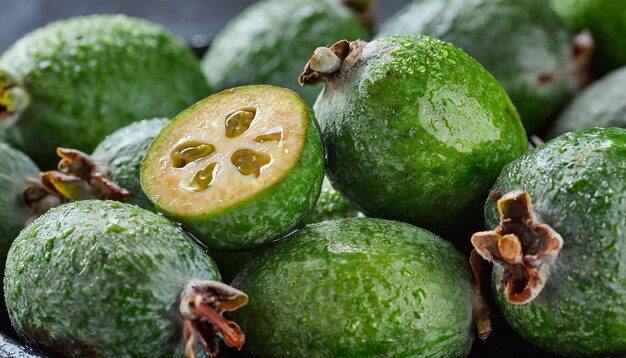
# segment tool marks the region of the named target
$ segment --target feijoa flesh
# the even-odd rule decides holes
[[[568,356],[594,356],[623,355],[626,351],[626,310],[626,273],[621,268],[626,256],[626,128],[593,128],[562,135],[530,152],[506,166],[494,186],[485,206],[486,226],[494,231],[477,233],[472,238],[472,243],[483,257],[494,262],[493,285],[499,288],[496,297],[505,318],[512,327],[531,343],[553,352]]]
[[[290,90],[264,85],[255,85],[226,90],[202,100],[180,114],[161,131],[148,150],[141,171],[141,185],[146,195],[162,213],[180,223],[200,240],[214,250],[246,250],[287,234],[303,221],[317,201],[324,173],[324,152],[317,124],[311,111],[298,95]]]
[[[251,295],[250,303],[232,315],[246,333],[246,349],[256,357],[335,357],[404,356],[463,357],[467,355],[473,341],[471,290],[471,276],[467,259],[450,244],[434,234],[405,223],[367,218],[350,218],[309,225],[263,252],[241,271],[231,284]]]
[[[428,35],[455,44],[477,60],[499,81],[515,105],[528,132],[532,133],[545,125],[557,109],[572,97],[577,87],[588,81],[586,71],[593,44],[584,35],[573,42],[572,37],[546,0],[419,0],[411,3],[381,25],[379,35],[402,35],[412,33]]]
[[[68,357],[103,356],[119,357],[126,356],[167,357],[187,355],[192,357],[197,346],[203,346],[209,356],[216,356],[218,331],[227,344],[239,347],[245,338],[238,326],[222,317],[223,311],[233,310],[247,302],[246,295],[219,282],[220,276],[214,263],[197,244],[164,217],[129,204],[98,200],[85,200],[62,205],[47,212],[22,231],[9,252],[4,284],[5,298],[12,323],[18,333],[27,343],[49,355]]]
[[[560,114],[553,125],[550,131],[550,137],[554,137],[567,132],[571,132],[593,127],[626,127],[626,93],[623,86],[626,82],[626,67],[620,69],[610,73],[583,90]]]
[[[210,85],[217,89],[226,89],[236,86],[258,84],[269,84],[288,88],[300,94],[309,105],[313,104],[320,91],[315,88],[303,88],[298,85],[296,79],[312,50],[318,47],[334,43],[337,39],[346,38],[353,40],[361,38],[368,38],[368,29],[360,23],[358,13],[345,6],[341,0],[264,0],[256,3],[230,21],[227,25],[217,36],[202,61],[202,67]],[[357,4],[352,0],[353,5],[366,12],[369,4]]]
[[[157,116],[172,117],[185,108],[211,93],[200,68],[199,62],[181,40],[162,27],[142,20],[119,15],[95,15],[68,19],[52,23],[27,35],[10,47],[0,58],[0,121],[4,122],[1,131],[8,140],[29,155],[44,169],[53,169],[57,159],[54,151],[58,146],[77,149],[89,153],[109,133],[134,121]]]
[[[483,200],[504,165],[524,153],[528,146],[525,133],[515,108],[500,85],[480,64],[454,45],[422,35],[382,37],[369,43],[341,41],[329,48],[318,48],[300,78],[302,84],[325,83],[325,87],[314,107],[327,151],[327,172],[334,186],[368,216],[394,219],[415,224],[447,237],[462,237],[481,221],[481,209]]]
[[[154,211],[154,206],[143,193],[140,182],[140,169],[147,150],[154,139],[170,120],[163,118],[148,119],[132,123],[110,134],[99,144],[90,156],[78,150],[65,148],[57,148],[57,153],[61,158],[57,170],[44,172],[41,176],[41,182],[50,192],[70,200],[103,199],[123,201]]]

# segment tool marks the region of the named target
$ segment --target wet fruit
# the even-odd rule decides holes
[[[23,358],[42,358],[43,356],[34,351],[30,348],[8,336],[2,332],[0,332],[0,356],[4,357]]]
[[[310,57],[312,49],[330,44],[341,38],[355,39],[368,37],[367,28],[360,23],[358,14],[342,4],[342,0],[266,0],[258,2],[229,22],[225,29],[220,32],[202,61],[202,66],[210,85],[217,89],[224,89],[242,85],[259,84],[268,84],[289,88],[300,94],[310,106],[320,92],[315,88],[301,88],[295,79],[302,70],[303,63]],[[353,6],[364,11],[369,5],[352,1]]]
[[[596,127],[626,127],[626,94],[623,87],[626,82],[626,67],[615,71],[595,82],[578,95],[560,114],[550,131],[550,137],[555,137],[563,133],[576,131],[587,128]]]
[[[61,157],[57,170],[42,173],[42,184],[51,192],[70,200],[105,199],[124,201],[151,210],[155,209],[153,205],[144,194],[141,188],[140,179],[141,164],[148,148],[154,139],[170,120],[162,118],[156,118],[132,123],[110,134],[97,146],[91,156],[77,150],[58,147],[57,152]]]
[[[227,344],[238,347],[243,343],[243,334],[237,325],[223,318],[221,312],[235,309],[247,302],[246,295],[219,282],[220,277],[214,262],[176,226],[161,216],[128,204],[97,200],[84,200],[63,205],[49,211],[23,230],[12,246],[8,258],[4,284],[6,300],[13,326],[25,341],[48,355],[70,357],[101,356],[132,356],[168,357],[194,354],[197,345],[204,346],[207,354],[216,356],[218,332]]]
[[[467,355],[473,341],[471,291],[471,278],[467,259],[450,244],[427,231],[402,223],[377,219],[360,219],[352,218],[310,225],[265,251],[241,271],[233,282],[233,286],[246,291],[252,298],[249,304],[233,314],[246,332],[246,349],[255,356],[274,357],[395,356],[429,356],[462,357]]]
[[[571,45],[571,36],[545,0],[423,0],[413,2],[382,24],[379,35],[407,34],[412,33],[428,35],[455,44],[477,60],[498,80],[516,106],[527,132],[531,133],[544,126],[557,109],[571,97],[578,86],[588,80],[585,71],[592,44],[583,37]]]
[[[315,223],[324,221],[351,217],[355,217],[359,215],[358,209],[351,204],[336,190],[334,188],[327,177],[324,177],[319,198],[312,212],[307,216],[306,221],[307,224]]]
[[[626,258],[626,155],[626,129],[612,128],[593,128],[563,135],[530,152],[506,166],[495,184],[485,207],[486,225],[492,231],[475,234],[471,241],[481,255],[495,263],[493,281],[498,290],[497,299],[505,318],[513,328],[529,341],[545,349],[568,356],[594,356],[623,355],[626,351],[626,314],[622,308],[626,305],[626,275],[620,265]]]
[[[160,26],[121,15],[96,15],[59,21],[30,33],[17,42],[0,57],[0,119],[5,137],[30,156],[44,169],[52,169],[57,159],[54,151],[58,145],[90,153],[104,137],[116,129],[137,120],[157,116],[172,117],[177,113],[210,93],[197,60],[184,43]]]
[[[318,128],[311,111],[298,95],[288,90],[271,86],[259,85],[230,89],[209,97],[181,113],[159,134],[147,152],[141,171],[141,184],[146,195],[161,212],[182,224],[199,239],[214,250],[245,250],[287,234],[303,221],[317,200],[324,173],[323,150]]]
[[[390,218],[416,224],[448,238],[460,237],[467,243],[466,233],[479,224],[482,201],[504,165],[526,151],[528,145],[523,128],[513,105],[497,82],[483,67],[455,46],[426,36],[408,35],[379,38],[369,43],[341,41],[330,48],[318,48],[300,79],[302,84],[310,84],[324,81],[325,87],[314,107],[327,151],[328,175],[334,186],[368,216]]]
[[[590,30],[596,44],[594,59],[594,65],[596,72],[600,75],[618,67],[626,65],[626,44],[622,38],[626,32],[626,8],[621,0],[551,0],[552,7],[562,20],[573,29],[577,31],[584,29]]]

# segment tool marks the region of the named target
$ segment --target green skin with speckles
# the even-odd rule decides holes
[[[23,230],[12,246],[8,257],[4,283],[5,297],[13,326],[26,342],[47,354],[68,357],[104,356],[169,357],[183,355],[181,320],[177,312],[179,297],[187,282],[192,279],[220,281],[220,277],[214,262],[176,226],[161,216],[128,204],[109,201],[89,200],[70,203],[54,208]]]
[[[599,76],[611,70],[626,65],[626,43],[623,38],[626,31],[626,7],[622,0],[551,0],[552,6],[560,18],[576,32],[586,28],[591,32],[595,43],[594,68]]]
[[[140,175],[141,165],[147,150],[154,139],[160,132],[171,120],[163,118],[153,119],[138,121],[120,129],[109,135],[97,146],[91,157],[98,163],[103,163],[108,170],[112,180],[121,187],[130,191],[132,195],[126,202],[136,205],[145,209],[154,210],[154,206],[141,190]]]
[[[624,83],[626,83],[626,67],[609,74],[591,85],[578,95],[566,108],[557,119],[550,131],[551,138],[567,132],[571,132],[593,127],[626,127],[626,93],[624,90]]]
[[[449,243],[426,231],[407,224],[377,219],[351,218],[310,225],[261,254],[240,272],[233,282],[233,286],[245,290],[251,298],[249,305],[232,314],[246,333],[246,350],[258,357],[359,357],[382,356],[460,357],[467,356],[473,340],[470,273],[467,258],[462,255]]]
[[[428,35],[454,44],[464,50],[479,62],[496,77],[505,89],[518,110],[527,131],[531,133],[545,125],[557,109],[573,96],[574,90],[570,83],[575,79],[567,75],[555,76],[554,80],[544,83],[538,80],[540,74],[567,69],[570,52],[570,36],[546,0],[417,0],[408,5],[397,14],[381,25],[379,35],[400,35],[412,33]]]
[[[323,181],[319,198],[316,205],[312,211],[307,217],[305,221],[306,224],[310,224],[324,221],[350,217],[356,217],[359,213],[358,209],[348,202],[332,185],[329,179],[325,176]]]
[[[31,97],[31,102],[17,123],[3,132],[7,139],[28,154],[44,169],[53,169],[58,160],[54,152],[57,146],[73,148],[89,153],[107,135],[116,129],[137,120],[159,116],[171,118],[185,108],[211,93],[200,68],[199,62],[182,41],[160,26],[121,15],[97,15],[69,19],[50,24],[27,35],[17,42],[0,57],[0,69],[4,68],[22,79]]]
[[[480,224],[483,200],[504,165],[527,151],[528,145],[524,130],[513,105],[496,80],[477,62],[455,46],[426,36],[407,35],[380,38],[364,46],[356,66],[345,70],[339,77],[329,80],[314,107],[327,151],[328,175],[334,186],[368,216],[388,218],[412,223],[442,235],[448,239],[461,238],[465,242],[472,229]]]
[[[320,91],[316,88],[303,88],[298,85],[297,79],[305,63],[317,47],[329,45],[342,38],[353,40],[360,38],[368,38],[368,30],[361,24],[357,14],[345,6],[338,0],[265,0],[255,4],[229,22],[227,26],[219,33],[202,61],[202,67],[211,86],[217,89],[221,89],[250,84],[270,84],[288,88],[295,91],[304,98],[309,105],[313,104]]]
[[[288,234],[304,222],[307,215],[313,208],[319,196],[324,175],[324,149],[320,136],[320,132],[312,111],[293,91],[285,90],[285,96],[295,96],[300,105],[291,109],[302,113],[294,113],[294,117],[303,116],[307,122],[304,143],[300,153],[293,153],[299,156],[299,160],[281,180],[267,189],[219,211],[193,216],[182,216],[163,209],[157,201],[162,195],[152,190],[149,182],[154,179],[147,176],[142,168],[141,180],[142,187],[147,197],[155,204],[156,208],[167,216],[180,223],[195,236],[210,248],[219,251],[240,251],[254,248]],[[200,102],[179,114],[169,125],[164,128],[151,146],[159,146],[159,137],[165,137],[172,131],[177,130],[176,123],[194,117],[196,108],[200,109],[213,101],[219,101],[221,96],[229,96],[247,92],[262,92],[267,85],[257,85],[240,87],[220,92]],[[142,166],[149,162],[153,165],[161,165],[157,159],[151,160],[150,148]]]
[[[569,356],[605,356],[610,353],[626,354],[626,272],[621,268],[626,259],[626,152],[626,129],[611,128],[607,129],[594,128],[560,136],[506,166],[491,191],[504,194],[513,190],[523,190],[531,195],[534,213],[563,237],[563,247],[550,271],[545,287],[532,302],[522,305],[513,305],[507,302],[502,293],[496,295],[505,318],[514,329],[531,342],[550,351]],[[493,230],[500,222],[495,200],[488,199],[485,209],[486,227]],[[495,285],[499,280],[499,270],[495,269],[493,280]]]

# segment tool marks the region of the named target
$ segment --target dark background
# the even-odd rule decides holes
[[[225,25],[227,21],[231,19],[248,6],[255,2],[254,0],[184,0],[180,1],[170,0],[108,0],[102,1],[88,0],[0,0],[0,53],[18,39],[32,30],[49,22],[74,16],[101,13],[122,13],[132,16],[144,18],[164,25],[194,45],[198,45],[210,38]],[[376,9],[378,19],[382,21],[397,11],[411,0],[379,0]],[[200,34],[205,36],[193,36]]]

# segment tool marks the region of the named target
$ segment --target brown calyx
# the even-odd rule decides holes
[[[360,40],[350,42],[346,40],[341,40],[330,47],[321,47],[317,48],[306,65],[303,73],[299,76],[298,81],[301,86],[310,85],[315,85],[323,81],[326,82],[335,79],[347,71],[355,65],[362,48],[367,42]]]
[[[180,316],[183,321],[183,335],[186,357],[192,358],[196,356],[197,339],[203,347],[205,352],[210,357],[216,357],[219,352],[217,334],[221,336],[225,344],[239,350],[245,342],[245,335],[237,324],[223,317],[224,311],[233,311],[247,304],[248,296],[244,293],[220,282],[192,280],[181,294],[179,309]]]
[[[52,208],[61,204],[61,198],[58,196],[53,194],[46,190],[40,182],[33,178],[30,183],[22,193],[22,200],[25,206],[31,210],[33,214],[27,221],[25,224],[27,225],[35,219]]]
[[[585,30],[574,37],[571,44],[571,49],[568,61],[566,66],[542,73],[538,74],[536,80],[539,85],[547,85],[562,77],[566,77],[570,79],[570,84],[574,89],[578,90],[591,83],[593,79],[590,70],[591,59],[595,49],[595,44],[593,39],[591,33]]]
[[[30,97],[23,85],[12,75],[5,70],[0,69],[0,122],[4,127],[12,125],[19,120],[21,113],[25,110],[29,103]]]
[[[532,203],[528,193],[521,191],[511,191],[498,200],[498,210],[501,217],[499,226],[495,230],[477,233],[472,236],[471,241],[477,253],[486,260],[501,266],[502,271],[499,289],[504,292],[509,302],[516,304],[523,304],[531,301],[539,294],[545,285],[551,264],[557,256],[563,245],[563,241],[560,235],[546,224],[538,223],[533,219]]]
[[[88,155],[78,150],[62,148],[57,148],[57,154],[62,158],[58,165],[58,170],[43,172],[40,175],[41,185],[52,194],[72,200],[100,199],[123,201],[131,197],[131,192],[121,187],[111,180],[108,176],[107,170],[100,166]]]
[[[476,327],[477,336],[482,340],[486,340],[491,334],[493,330],[491,318],[492,316],[492,311],[488,304],[489,290],[489,274],[485,259],[484,261],[474,249],[470,256],[470,264],[473,274],[472,294],[471,296],[473,316]]]

